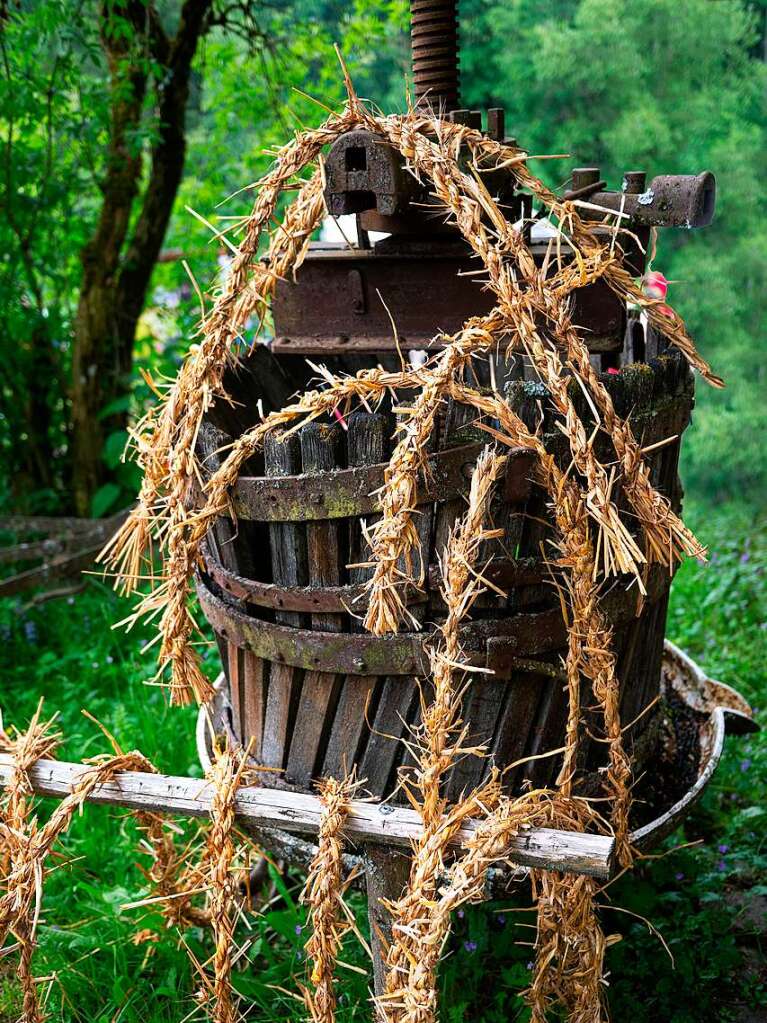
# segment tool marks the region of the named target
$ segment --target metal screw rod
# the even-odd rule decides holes
[[[428,106],[436,111],[447,112],[459,108],[460,94],[457,0],[411,0],[411,42],[416,104],[423,107]]]

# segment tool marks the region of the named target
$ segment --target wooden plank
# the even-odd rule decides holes
[[[211,811],[213,791],[208,780],[135,772],[124,772],[108,782],[94,788],[88,798],[90,802],[192,817],[207,817]],[[613,864],[614,841],[611,837],[550,829],[522,830],[510,841],[508,855],[510,861],[523,866],[608,877]],[[235,800],[235,811],[238,817],[257,826],[276,827],[289,832],[317,833],[323,812],[321,800],[315,795],[256,787],[244,787],[238,790]],[[377,842],[397,846],[408,846],[421,835],[422,827],[420,816],[413,809],[354,800],[343,831],[352,842]],[[41,759],[27,771],[33,789],[38,795],[64,798],[94,767],[87,765]],[[5,787],[14,775],[15,765],[12,755],[0,753],[0,784]],[[469,821],[455,837],[455,845],[464,845],[476,831],[479,822]]]
[[[526,755],[528,740],[533,724],[535,710],[539,701],[543,677],[524,673],[513,675],[507,688],[506,701],[501,713],[491,754],[493,762],[501,770],[521,759]],[[522,765],[503,775],[507,789],[514,791],[518,788],[518,781],[527,769],[527,765]]]
[[[474,675],[471,679],[464,701],[462,716],[468,727],[468,733],[465,745],[472,746],[485,744],[489,753],[507,689],[509,682],[490,678],[479,681]],[[449,801],[456,802],[464,791],[469,792],[479,784],[485,772],[488,760],[488,756],[464,755],[455,765],[450,773],[446,788],[446,794]]]
[[[242,551],[236,550],[234,541],[237,534],[237,527],[227,515],[218,515],[211,526],[209,534],[220,563],[230,571],[238,571],[246,576],[252,565],[249,558],[242,564],[238,558],[238,553],[242,557]],[[233,437],[216,427],[210,421],[203,421],[198,434],[197,451],[205,477],[209,477],[219,469],[222,463],[223,452],[233,443]]]
[[[262,763],[262,744],[264,721],[264,662],[249,651],[241,651],[241,692],[242,722],[241,741],[248,749],[257,762]]]
[[[300,697],[303,674],[301,670],[286,664],[271,662],[268,667],[269,672],[261,755],[261,762],[266,766],[283,769],[286,765],[292,707],[296,705]],[[304,585],[307,581],[306,540],[304,527],[289,523],[280,523],[269,526],[273,582],[283,585]],[[300,471],[300,441],[295,435],[282,443],[274,436],[267,438],[264,446],[265,470],[269,475],[277,477],[290,475]],[[276,611],[275,622],[295,627],[302,626],[302,617],[299,613]]]
[[[281,769],[285,766],[284,762],[287,745],[292,689],[295,673],[299,670],[287,665],[274,662],[268,668],[269,674],[261,752],[261,763],[265,766]]]
[[[367,676],[350,675],[346,677],[341,686],[337,706],[324,757],[323,774],[337,778],[347,773],[356,762],[358,752],[364,733],[368,731],[366,713],[376,685],[376,676]]]
[[[232,710],[232,725],[235,736],[239,741],[243,742],[242,723],[242,686],[241,688],[243,658],[248,655],[233,644],[229,643],[226,649],[227,677],[229,684],[230,703]]]
[[[384,678],[376,714],[371,722],[371,732],[360,766],[360,777],[364,780],[369,791],[380,798],[387,794],[395,765],[401,760],[403,751],[402,736],[406,734],[407,723],[415,712],[413,704],[418,698],[415,683],[394,676]]]
[[[342,677],[329,672],[307,671],[304,682],[289,751],[286,778],[293,784],[307,786],[321,767],[324,757],[324,746],[331,728]],[[341,581],[342,561],[340,543],[341,523],[337,521],[314,521],[306,524],[308,583],[313,586],[339,585]],[[341,455],[341,427],[312,423],[301,429],[300,438],[303,475],[327,473],[339,467]],[[343,631],[345,616],[340,614],[311,614],[312,629],[336,633]],[[333,773],[338,774],[338,764]]]

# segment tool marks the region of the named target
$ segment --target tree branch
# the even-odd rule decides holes
[[[183,171],[186,151],[185,124],[191,68],[199,41],[209,27],[208,20],[212,7],[212,0],[185,0],[181,11],[177,32],[169,44],[168,75],[156,83],[159,108],[159,135],[151,150],[151,169],[141,208],[120,274],[118,305],[128,330],[141,311],[150,279],[162,245]]]

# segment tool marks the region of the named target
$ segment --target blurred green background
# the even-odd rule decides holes
[[[387,111],[404,109],[409,60],[407,5],[401,0],[230,2],[223,0],[5,0],[0,9],[0,513],[108,515],[129,503],[137,484],[136,469],[120,461],[129,426],[154,400],[138,369],[172,376],[194,336],[200,305],[182,261],[205,292],[216,284],[221,254],[208,229],[185,209],[190,206],[218,226],[249,210],[253,193],[240,191],[269,167],[269,152],[302,124],[313,125],[344,98],[334,42],[341,47],[359,92]],[[669,174],[713,170],[719,183],[716,220],[706,231],[662,231],[655,266],[672,281],[668,295],[727,388],[716,392],[701,383],[693,425],[685,436],[683,470],[689,522],[712,550],[711,563],[684,565],[675,584],[668,631],[711,673],[733,683],[760,707],[767,696],[765,372],[761,346],[767,279],[767,3],[739,0],[462,0],[462,99],[471,108],[504,105],[507,127],[531,153],[568,153],[567,160],[531,164],[552,185],[565,186],[572,166],[597,165],[614,189],[627,169]],[[640,919],[607,909],[605,926],[626,936],[609,954],[610,998],[615,1020],[758,1023],[767,1019],[765,810],[767,742],[760,736],[729,742],[723,764],[701,805],[668,844],[703,843],[642,867],[604,896],[661,928],[675,963]],[[1,703],[7,719],[22,724],[43,694],[51,711],[60,709],[71,760],[103,750],[103,738],[78,712],[85,705],[129,747],[138,746],[168,771],[196,772],[191,714],[166,709],[161,692],[141,685],[153,672],[153,654],[142,649],[149,632],[124,634],[109,627],[128,610],[105,586],[92,580],[83,594],[38,605],[22,597],[0,601]],[[66,842],[68,860],[48,881],[37,970],[48,979],[52,1015],[67,1020],[180,1020],[194,1009],[187,956],[173,934],[151,947],[130,944],[135,928],[159,924],[121,907],[145,893],[132,821],[89,808]],[[519,993],[529,981],[529,917],[511,905],[468,911],[458,920],[442,975],[444,1019],[525,1020]],[[250,936],[251,969],[237,975],[249,1019],[299,1019],[303,1010],[290,993],[303,975],[299,878],[288,878]],[[367,1018],[365,956],[350,946],[341,979],[340,1019]],[[11,957],[0,958],[0,1020],[16,1020],[19,1005]],[[191,932],[184,939],[203,956],[205,937]],[[198,19],[192,52],[178,44]],[[83,384],[77,365],[96,366]],[[85,474],[77,451],[93,460]],[[167,186],[172,164],[179,189]]]

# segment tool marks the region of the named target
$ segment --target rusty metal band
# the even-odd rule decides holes
[[[379,508],[377,492],[384,484],[384,476],[389,461],[360,467],[332,470],[323,473],[280,477],[239,477],[232,490],[233,507],[237,517],[244,520],[272,522],[306,522],[359,516],[376,512]],[[468,492],[472,469],[485,444],[474,443],[434,453],[429,459],[427,471],[419,486],[417,504],[446,500]],[[508,503],[522,503],[529,495],[535,458],[528,450],[510,449],[503,494]]]
[[[219,587],[232,597],[253,605],[283,611],[317,613],[350,613],[362,615],[366,608],[367,584],[330,586],[303,586],[289,587],[243,577],[224,567],[209,544],[204,540],[201,550],[206,575]],[[484,570],[483,576],[504,591],[517,586],[541,584],[546,576],[543,564],[533,558],[514,561],[504,559],[493,562]],[[439,589],[441,576],[438,565],[430,565],[428,572],[428,589],[408,587],[404,595],[407,605],[415,605],[427,602],[431,591],[435,592]]]
[[[333,633],[296,628],[251,617],[212,593],[203,580],[198,578],[197,591],[203,612],[219,636],[262,659],[304,669],[346,675],[403,676],[424,675],[430,670],[425,645],[430,633],[402,633],[380,637],[365,634]],[[508,678],[523,661],[564,648],[567,640],[566,626],[559,607],[542,612],[514,615],[505,619],[473,621],[461,629],[461,642],[468,664],[492,671],[495,678]],[[604,600],[604,609],[610,624],[617,625],[636,617],[640,608],[635,590],[616,588]],[[649,573],[647,601],[655,602],[669,586],[668,571],[656,565]]]

